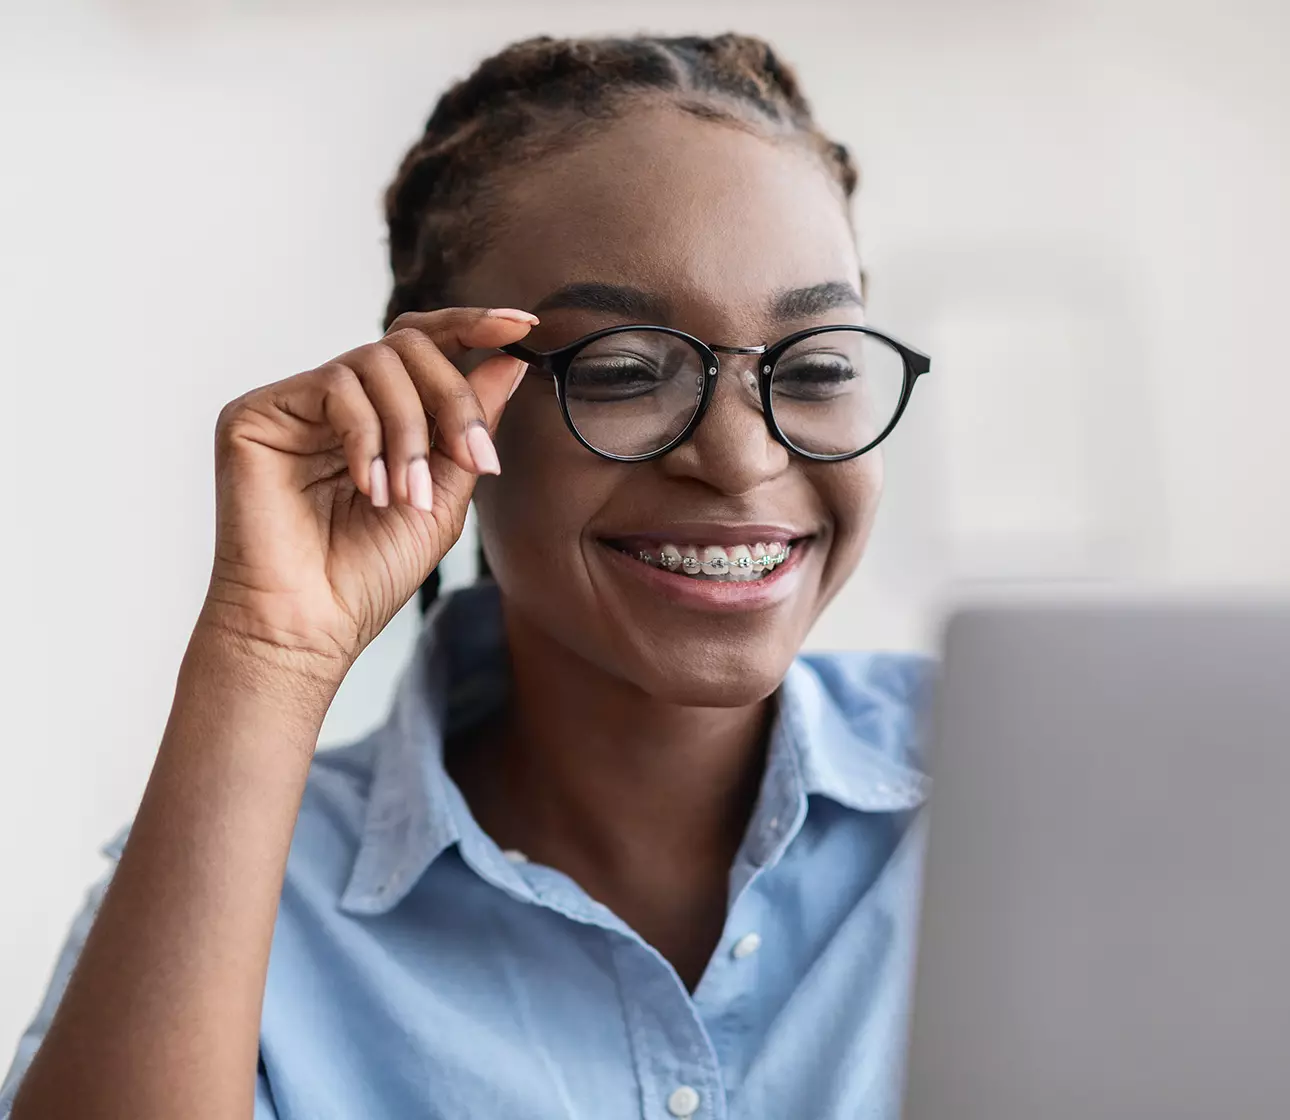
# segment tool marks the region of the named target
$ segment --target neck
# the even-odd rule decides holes
[[[761,786],[770,701],[734,708],[701,708],[663,702],[575,655],[508,609],[506,628],[512,664],[513,695],[505,717],[487,733],[457,754],[455,770],[479,821],[502,846],[521,849],[533,859],[565,870],[598,897],[650,890],[651,883],[675,891],[711,892],[717,884],[724,903],[724,885]]]

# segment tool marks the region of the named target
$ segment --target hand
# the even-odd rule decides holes
[[[409,598],[459,536],[478,474],[500,472],[490,435],[526,366],[503,354],[487,358],[466,377],[451,363],[471,349],[497,347],[521,340],[538,319],[516,310],[447,309],[399,316],[382,340],[352,350],[319,367],[254,391],[224,407],[218,423],[216,445],[217,531],[212,580],[199,626],[284,666],[338,684],[353,660]]]

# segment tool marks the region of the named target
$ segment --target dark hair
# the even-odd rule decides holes
[[[449,284],[487,244],[494,226],[492,207],[514,169],[575,144],[589,131],[617,118],[636,98],[653,96],[695,116],[737,127],[800,139],[817,152],[849,201],[857,186],[858,172],[848,150],[820,132],[794,73],[762,39],[726,33],[715,37],[569,39],[535,38],[513,44],[487,60],[441,97],[416,144],[409,150],[385,196],[393,286],[384,318],[387,327],[400,313],[450,305]],[[438,591],[434,573],[420,592],[423,605]]]

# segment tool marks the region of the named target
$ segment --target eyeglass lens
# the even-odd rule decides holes
[[[904,389],[905,368],[901,354],[881,339],[861,331],[841,329],[811,335],[788,348],[775,365],[771,385],[772,413],[782,433],[796,448],[811,454],[828,456],[849,454],[868,447],[882,436],[896,415]]]
[[[674,441],[692,420],[700,404],[706,372],[701,354],[682,338],[660,331],[621,331],[596,340],[580,350],[569,365],[565,382],[565,402],[571,423],[586,442],[606,454],[627,457],[651,454]],[[900,354],[883,341],[853,329],[837,329],[807,337],[785,351],[776,364],[771,386],[772,412],[788,442],[807,453],[822,455],[849,454],[869,445],[885,431],[897,411],[904,384],[904,364]]]
[[[659,331],[622,331],[597,339],[579,351],[569,366],[565,381],[565,399],[570,421],[584,440],[599,450],[618,456],[638,456],[659,450],[680,435],[696,413],[702,392],[705,370],[699,353],[684,339]]]

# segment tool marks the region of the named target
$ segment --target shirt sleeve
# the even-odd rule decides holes
[[[14,1098],[21,1082],[49,1028],[112,877],[124,837],[105,847],[104,852],[114,858],[112,867],[89,891],[61,949],[50,981],[37,1014],[21,1037],[12,1063],[0,1089],[0,1120],[10,1120]],[[254,1120],[278,1120],[267,1080],[262,1072],[257,1078]]]
[[[86,939],[112,875],[111,870],[90,889],[59,953],[52,976],[36,1016],[19,1039],[18,1048],[0,1091],[0,1120],[8,1120],[18,1087],[48,1029]]]

